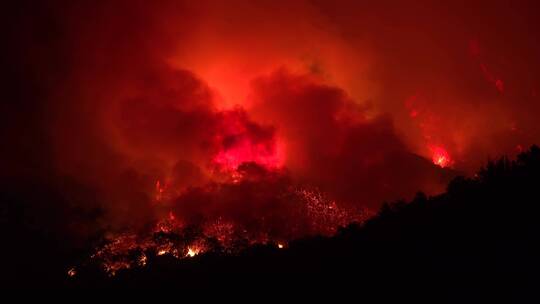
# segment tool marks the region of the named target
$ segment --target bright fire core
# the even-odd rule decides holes
[[[432,160],[434,164],[440,166],[442,169],[451,165],[452,161],[448,152],[444,149],[440,147],[434,147],[436,148],[432,148],[432,154],[433,152]]]

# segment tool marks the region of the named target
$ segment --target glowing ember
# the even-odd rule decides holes
[[[188,251],[186,255],[186,257],[193,257],[198,254],[200,253],[200,249],[199,248],[189,247],[188,246]]]
[[[139,265],[141,266],[145,266],[147,263],[147,258],[145,254],[143,254],[139,259]]]
[[[70,268],[67,273],[69,277],[74,277],[77,273],[74,267],[72,268]]]
[[[361,222],[367,213],[363,211],[361,212],[357,210],[349,210],[339,207],[336,202],[326,197],[324,194],[317,190],[311,189],[300,189],[295,192],[306,203],[307,213],[312,225],[312,229],[319,234],[326,235],[331,235],[335,233],[339,227],[345,226],[352,222]]]
[[[247,246],[258,244],[274,244],[279,249],[287,248],[287,240],[277,235],[273,235],[265,231],[253,231],[236,225],[228,219],[218,218],[202,223],[201,229],[193,234],[192,226],[183,224],[181,219],[172,212],[165,213],[162,219],[155,222],[155,226],[145,234],[122,234],[108,237],[106,244],[96,250],[90,257],[99,262],[107,274],[113,276],[120,270],[138,267],[145,267],[148,263],[148,254],[153,253],[158,256],[170,256],[178,259],[191,258],[208,251],[220,250],[225,253],[236,254]],[[331,235],[335,233],[338,227],[347,225],[352,222],[362,222],[367,213],[359,210],[345,209],[337,204],[334,200],[328,198],[316,189],[290,189],[292,197],[299,199],[293,201],[301,203],[307,217],[307,226],[306,234],[314,234]]]
[[[444,148],[438,147],[435,147],[431,148],[433,154],[432,157],[433,163],[443,168],[447,167],[451,165],[452,161],[449,154]]]
[[[173,213],[171,212],[170,211],[168,217],[161,220],[157,222],[155,228],[154,227],[154,232],[160,232],[169,233],[173,231],[181,229],[182,225],[182,223],[176,219]]]
[[[227,248],[233,246],[234,239],[235,227],[233,223],[228,221],[225,221],[220,218],[205,225],[204,230],[204,234],[209,237],[217,239],[221,245]]]

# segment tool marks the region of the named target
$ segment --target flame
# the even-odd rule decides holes
[[[147,262],[147,256],[144,254],[143,253],[139,259],[139,265],[142,266],[146,266]]]
[[[69,277],[74,277],[77,273],[75,268],[73,267],[69,269],[67,273]]]
[[[218,218],[203,223],[199,233],[186,238],[170,237],[171,235],[178,236],[186,236],[186,229],[190,229],[190,225],[185,225],[179,215],[170,211],[162,215],[162,219],[155,222],[155,227],[143,235],[137,234],[122,234],[109,236],[107,244],[98,249],[90,258],[97,260],[109,276],[114,276],[119,270],[140,267],[145,267],[148,263],[148,253],[153,253],[158,256],[168,255],[178,259],[191,258],[208,251],[219,250],[232,254],[238,252],[248,246],[258,244],[275,244],[279,250],[287,248],[287,240],[264,231],[251,231],[236,225],[229,219]],[[352,222],[360,222],[366,219],[367,213],[346,209],[327,197],[319,191],[314,189],[291,189],[291,194],[299,198],[303,203],[310,221],[310,231],[317,234],[328,235],[334,234],[338,228]],[[219,244],[214,248],[216,240]],[[242,245],[243,240],[248,242]],[[136,254],[136,258],[132,257]]]
[[[311,221],[312,229],[318,233],[324,235],[332,235],[336,232],[338,228],[346,225],[352,222],[363,220],[363,216],[368,213],[349,210],[338,206],[335,201],[330,199],[316,189],[300,189],[295,192],[306,203],[307,213]]]
[[[447,149],[442,147],[441,143],[449,143],[444,139],[437,135],[443,131],[440,124],[441,118],[441,114],[432,111],[426,102],[420,95],[416,94],[408,98],[405,102],[405,107],[408,109],[410,118],[415,122],[421,133],[427,149],[425,151],[425,156],[431,155],[432,161],[434,164],[443,168],[452,165],[453,162]]]
[[[188,251],[186,255],[186,257],[193,257],[199,254],[201,250],[199,248],[193,247],[188,247]]]
[[[442,168],[444,168],[449,166],[453,163],[449,154],[444,148],[438,146],[436,147],[432,147],[431,149],[433,154],[432,155],[432,160],[434,164],[439,166]]]

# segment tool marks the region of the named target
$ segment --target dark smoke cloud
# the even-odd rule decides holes
[[[300,181],[315,185],[333,194],[342,201],[370,206],[375,206],[386,199],[393,199],[414,194],[415,189],[433,190],[442,181],[442,177],[431,164],[412,154],[398,136],[389,117],[366,118],[366,111],[356,104],[350,98],[342,89],[318,83],[306,76],[296,76],[282,70],[265,77],[257,79],[254,83],[254,104],[251,110],[254,116],[259,120],[279,127],[278,134],[284,137],[287,144],[287,158],[286,163],[293,176]]]
[[[513,154],[519,151],[518,145],[524,147],[538,140],[540,135],[538,127],[530,119],[538,113],[538,74],[540,62],[536,55],[540,47],[537,28],[538,24],[538,3],[534,1],[484,1],[441,3],[434,1],[419,1],[412,3],[401,1],[384,1],[376,4],[345,1],[337,3],[316,0],[316,4],[329,19],[329,23],[339,28],[352,47],[358,49],[368,47],[375,53],[369,73],[380,86],[372,95],[375,107],[381,111],[391,113],[396,126],[403,134],[408,145],[415,151],[429,157],[429,144],[443,145],[452,154],[457,168],[471,172],[487,159],[505,153]],[[404,107],[406,101],[416,96],[420,108],[415,109],[421,116],[411,120],[411,108]],[[355,92],[353,87],[347,86],[348,91]]]
[[[277,3],[273,1],[208,3],[165,1],[157,3],[125,1],[104,2],[24,4],[11,8],[8,23],[10,46],[5,57],[8,89],[2,109],[2,135],[8,146],[2,153],[6,169],[1,172],[3,180],[36,178],[59,191],[70,203],[86,210],[103,209],[100,221],[87,223],[105,229],[142,228],[164,212],[155,203],[156,180],[171,190],[166,206],[192,220],[224,217],[254,228],[251,222],[264,216],[274,232],[276,222],[303,221],[302,212],[289,205],[296,198],[275,196],[297,187],[316,187],[343,205],[376,208],[382,201],[410,196],[420,189],[432,193],[443,188],[450,174],[431,163],[432,146],[442,146],[452,157],[454,168],[469,173],[485,159],[537,141],[540,135],[536,119],[538,109],[538,43],[536,2],[521,2],[511,6],[497,1],[468,4],[429,2],[359,3],[355,1],[301,1]],[[234,171],[245,179],[235,182]]]

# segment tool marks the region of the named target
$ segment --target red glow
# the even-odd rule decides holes
[[[165,189],[164,185],[159,181],[161,180],[157,180],[155,186],[155,201],[158,202],[162,200]]]
[[[427,152],[430,153],[432,161],[434,164],[443,168],[451,165],[452,162],[449,151],[440,145],[433,145],[433,141],[441,142],[442,137],[440,136],[444,131],[440,124],[441,116],[429,110],[429,104],[418,95],[413,95],[405,101],[405,105],[409,112],[410,118],[415,122],[419,129],[427,147]]]
[[[511,14],[491,15],[495,9],[485,10],[481,16],[434,3],[427,5],[393,4],[391,9],[379,4],[366,5],[350,0],[335,6],[334,1],[241,1],[231,5],[217,1],[195,1],[188,5],[164,5],[150,1],[135,5],[122,2],[102,7],[94,3],[68,6],[66,19],[53,23],[67,28],[45,54],[23,63],[31,70],[20,75],[41,75],[47,80],[37,91],[47,96],[37,96],[39,119],[22,111],[12,130],[28,125],[46,129],[36,135],[47,137],[43,151],[10,136],[7,141],[25,145],[12,151],[29,151],[32,155],[14,152],[7,172],[26,172],[28,164],[44,160],[50,163],[51,176],[66,176],[84,189],[97,189],[95,197],[73,201],[80,210],[103,210],[103,218],[86,224],[83,231],[111,229],[112,245],[100,250],[107,257],[135,248],[151,249],[148,254],[171,254],[181,258],[212,249],[208,244],[193,245],[194,241],[213,239],[229,251],[237,241],[286,243],[312,233],[328,235],[359,217],[355,210],[377,209],[382,202],[408,197],[420,190],[432,195],[442,190],[453,173],[439,168],[450,168],[469,174],[488,155],[497,155],[515,147],[517,152],[540,137],[536,116],[539,116],[537,38]],[[54,54],[70,55],[69,65],[57,72],[55,65],[42,59]],[[151,237],[176,233],[186,239],[175,243]],[[144,237],[118,236],[117,231],[136,231]],[[66,198],[79,198],[78,193],[67,193]],[[64,72],[71,76],[55,82]],[[112,272],[126,265],[109,266]],[[185,234],[191,228],[201,235]]]
[[[283,165],[284,161],[284,152],[282,147],[276,143],[255,143],[251,142],[246,138],[241,138],[233,147],[220,151],[213,160],[217,164],[226,167],[227,169],[236,170],[241,163],[253,162],[268,168],[277,168]]]
[[[493,84],[500,94],[504,93],[504,83],[501,79],[496,77],[488,68],[486,64],[481,63],[480,66],[486,80]]]
[[[452,162],[451,158],[449,154],[444,148],[440,147],[432,147],[431,150],[433,154],[432,157],[433,163],[443,168],[450,166]]]
[[[242,163],[253,162],[268,169],[274,169],[283,166],[285,157],[284,144],[276,138],[276,134],[272,128],[262,126],[255,124],[249,120],[245,112],[237,109],[232,111],[226,111],[221,114],[222,121],[218,133],[215,138],[216,144],[220,149],[213,159],[213,163],[223,168],[230,170],[236,170]]]

